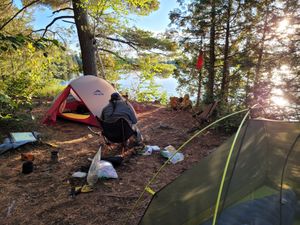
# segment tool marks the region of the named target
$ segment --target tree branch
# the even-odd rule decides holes
[[[138,65],[131,62],[124,58],[118,54],[110,50],[102,48],[99,48],[97,49],[111,54],[116,56],[118,58],[132,65],[137,67]]]
[[[34,30],[30,32],[30,36],[32,33],[37,33],[38,32],[46,30],[44,29],[37,29],[39,30]]]
[[[60,32],[56,32],[48,29],[47,32],[49,32],[55,35],[58,35],[64,43],[66,45],[67,45],[66,40],[58,33]],[[45,29],[40,29],[38,30],[33,31],[29,34],[32,35],[30,34],[34,33],[42,31],[45,31]]]
[[[61,21],[72,24],[77,24],[75,22],[64,20]]]
[[[1,30],[15,18],[23,11],[27,8],[36,3],[40,1],[41,0],[37,0],[33,1],[30,3],[26,5],[22,8],[14,15],[2,25],[0,26],[0,30]]]
[[[134,45],[138,45],[130,41],[122,40],[123,39],[109,37],[98,34],[96,37],[101,37],[106,39],[109,40],[121,43],[126,44],[131,47],[137,51],[138,51],[137,47]]]
[[[73,10],[73,8],[69,7],[65,7],[67,8],[63,8],[53,11],[52,14],[58,13],[65,10]]]
[[[126,60],[126,59],[122,57],[118,54],[110,50],[102,48],[98,48],[98,50],[104,51],[114,55],[122,60],[126,62],[128,62],[128,60]]]
[[[59,16],[61,17],[57,17],[52,20],[51,23],[49,23],[46,27],[42,36],[43,37],[44,37],[49,27],[53,25],[57,20],[67,18],[74,18],[74,16]]]

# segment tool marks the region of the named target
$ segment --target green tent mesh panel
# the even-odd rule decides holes
[[[250,120],[242,129],[234,149],[224,186],[221,199],[217,222],[216,224],[240,225],[248,214],[247,224],[268,224],[268,220],[273,225],[300,225],[300,138],[296,139],[300,133],[300,123],[263,120]],[[232,137],[219,147],[210,155],[202,160],[154,195],[152,200],[140,222],[140,225],[186,225],[211,224],[217,197],[226,159],[233,139]],[[285,199],[290,192],[292,200]],[[233,220],[226,223],[227,217]],[[290,215],[285,215],[287,211],[291,212]],[[246,215],[242,210],[247,209]],[[290,200],[294,204],[289,204]],[[259,207],[263,207],[262,211]]]

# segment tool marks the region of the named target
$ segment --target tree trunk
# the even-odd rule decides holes
[[[224,61],[222,73],[221,95],[221,102],[226,103],[228,102],[228,97],[229,79],[229,64],[228,60],[229,52],[229,44],[230,28],[231,10],[232,1],[230,0],[228,0],[227,11],[226,31],[225,37],[224,56]]]
[[[213,102],[214,100],[214,89],[215,71],[215,67],[214,69],[215,63],[215,13],[216,15],[215,8],[215,1],[213,0],[211,2],[212,6],[211,11],[211,18],[210,37],[210,42],[209,53],[210,57],[209,64],[208,78],[207,89],[207,101],[209,102]]]
[[[74,18],[77,30],[80,45],[82,58],[83,70],[84,75],[92,75],[97,76],[97,68],[94,44],[94,39],[89,26],[88,15],[86,9],[80,6],[81,2],[81,0],[72,0],[74,14]]]
[[[262,60],[264,52],[264,48],[266,36],[267,31],[268,27],[268,22],[269,6],[267,6],[267,10],[264,21],[263,33],[262,38],[260,44],[260,46],[258,50],[258,59],[255,70],[254,85],[254,98],[257,99],[259,95],[259,90],[260,72],[262,64]]]
[[[196,106],[199,106],[200,103],[201,89],[202,84],[201,86],[202,82],[202,71],[201,69],[198,73],[198,86],[197,95]]]
[[[246,107],[250,107],[251,105],[249,93],[250,91],[250,72],[251,74],[250,70],[248,70],[246,78],[245,92],[245,96],[244,103]]]

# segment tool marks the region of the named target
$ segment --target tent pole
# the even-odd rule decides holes
[[[248,122],[245,127],[245,130],[241,139],[238,150],[237,151],[233,166],[231,173],[229,177],[227,188],[226,188],[223,200],[222,205],[220,209],[220,211],[223,211],[227,197],[230,186],[234,173],[239,157],[244,141],[244,139],[245,139],[248,128],[249,122]]]
[[[216,223],[217,216],[220,202],[222,193],[225,180],[230,161],[233,151],[234,148],[238,137],[242,127],[248,116],[250,112],[250,108],[245,115],[239,126],[239,127],[235,136],[228,154],[221,181],[218,194],[215,208],[214,212],[213,221],[212,225],[215,225]]]
[[[279,206],[280,211],[279,215],[280,219],[280,225],[284,224],[282,222],[282,200],[283,184],[284,176],[286,169],[288,161],[289,158],[295,146],[298,141],[299,138],[300,140],[300,133],[296,138],[292,145],[291,146],[289,150],[285,159],[284,165],[282,170],[280,186],[280,195],[279,204],[280,208]]]

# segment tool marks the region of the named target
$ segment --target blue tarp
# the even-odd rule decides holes
[[[294,218],[296,210],[297,201],[296,194],[291,190],[284,190],[282,194],[281,209],[281,224],[280,221],[280,205],[279,194],[272,195],[261,198],[248,201],[237,204],[222,211],[217,220],[217,225],[280,225],[292,225]],[[210,220],[201,225],[212,225],[212,220]]]
[[[5,138],[2,144],[0,144],[0,154],[2,154],[11,149],[15,149],[25,144],[34,142],[38,141],[36,139],[34,140],[29,140],[17,141],[13,141],[9,138]],[[33,133],[33,134],[36,138],[39,134],[35,132],[33,132]]]

